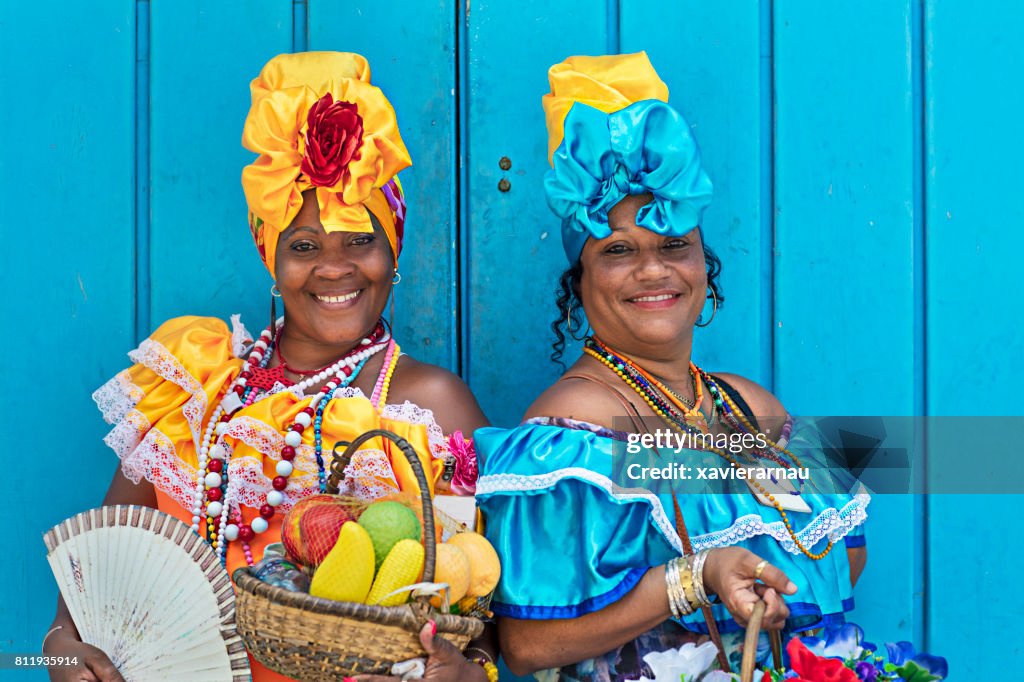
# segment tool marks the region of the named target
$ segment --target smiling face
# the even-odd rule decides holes
[[[276,249],[276,279],[286,310],[284,334],[290,349],[304,348],[303,355],[316,356],[309,351],[319,345],[329,357],[353,347],[372,330],[383,311],[391,291],[394,272],[393,257],[386,235],[374,218],[374,233],[346,232],[326,232],[321,224],[317,202],[313,190],[303,193],[303,206],[293,222],[281,235]]]
[[[700,232],[696,227],[681,237],[662,236],[636,225],[637,211],[652,200],[651,194],[626,197],[609,212],[610,236],[602,240],[589,239],[580,254],[583,271],[580,282],[581,299],[588,319],[597,337],[614,348],[628,354],[658,356],[679,351],[680,344],[685,344],[688,353],[694,325],[704,305],[707,288],[707,273]]]

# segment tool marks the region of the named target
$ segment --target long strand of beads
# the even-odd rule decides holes
[[[326,492],[326,477],[322,451],[322,434],[321,430],[324,411],[336,392],[342,388],[349,386],[359,374],[368,360],[364,359],[353,371],[353,372],[342,380],[338,388],[331,390],[317,405],[313,422],[314,430],[314,447],[318,470],[318,480],[320,493]]]
[[[373,406],[379,410],[382,406],[386,404],[392,378],[398,362],[401,356],[401,350],[396,342],[392,350],[391,356],[385,360],[386,369],[383,375],[383,380],[379,381],[379,391],[375,391],[377,394],[377,400],[373,402]]]
[[[194,532],[199,533],[201,518],[205,499],[207,505],[211,502],[220,502],[222,494],[219,488],[221,478],[219,472],[209,472],[208,468],[211,458],[220,461],[224,459],[223,449],[216,445],[210,446],[215,436],[220,437],[227,428],[226,423],[229,416],[226,406],[239,401],[239,396],[244,393],[246,380],[251,376],[250,369],[264,360],[264,353],[273,335],[269,326],[261,334],[247,360],[248,368],[244,369],[229,386],[224,396],[213,412],[203,436],[197,456],[196,488],[194,497],[193,514],[191,527]],[[215,480],[218,487],[207,486],[207,482]]]
[[[766,497],[779,514],[789,535],[798,549],[805,555],[813,560],[820,560],[829,554],[833,548],[833,544],[830,539],[825,549],[821,552],[815,553],[805,546],[797,535],[786,512],[771,493],[763,486],[751,477],[747,481],[761,494]],[[590,348],[584,350],[610,368],[647,402],[658,415],[671,426],[672,424],[665,411],[661,410],[653,400],[649,400],[648,391],[639,383],[635,381],[607,358]],[[741,469],[741,465],[735,458],[723,451],[709,446],[706,450],[723,458],[735,469]]]
[[[268,492],[264,504],[260,507],[259,514],[250,523],[238,525],[238,537],[243,543],[243,548],[248,549],[248,543],[269,528],[269,522],[275,514],[277,507],[285,501],[284,492],[288,484],[288,478],[294,470],[293,461],[301,444],[301,437],[304,430],[311,425],[317,408],[327,395],[332,393],[354,372],[355,368],[372,356],[385,348],[389,343],[383,342],[362,349],[347,356],[331,367],[337,367],[335,374],[311,400],[309,405],[297,414],[285,435],[285,443],[281,451],[281,459],[276,466],[276,475],[272,481],[272,490]],[[246,560],[251,566],[251,552],[246,552]],[[319,379],[309,385],[323,380]]]

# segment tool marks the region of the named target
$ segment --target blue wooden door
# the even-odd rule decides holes
[[[126,364],[124,353],[161,321],[176,314],[242,315],[251,329],[264,325],[270,282],[250,245],[238,172],[250,157],[239,145],[250,80],[273,54],[307,48],[361,51],[394,105],[415,166],[402,175],[411,209],[394,323],[405,350],[464,374],[494,422],[510,425],[560,370],[548,360],[556,278],[564,265],[558,228],[541,195],[546,143],[540,102],[548,66],[569,55],[647,50],[699,140],[717,191],[704,230],[723,261],[727,305],[696,342],[697,361],[709,369],[738,372],[768,386],[797,414],[953,415],[1020,414],[1011,392],[1024,370],[1023,306],[1015,292],[1024,205],[1014,169],[1024,146],[1016,132],[1022,96],[1013,83],[1024,53],[1011,31],[1024,9],[1008,0],[981,3],[893,0],[848,3],[801,0],[567,0],[473,1],[191,0],[0,3],[0,129],[7,133],[0,169],[3,292],[10,292],[5,326],[11,360],[1,419],[8,438],[10,528],[0,598],[0,651],[35,651],[56,597],[39,538],[46,526],[98,502],[115,466],[89,393]],[[954,679],[985,679],[1021,653],[1009,620],[1024,604],[1013,585],[1020,560],[1011,521],[1020,496],[889,496],[877,496],[869,511],[870,564],[858,588],[855,618],[875,640],[911,639],[949,657]]]

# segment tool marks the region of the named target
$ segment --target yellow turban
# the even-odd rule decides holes
[[[322,223],[326,231],[373,232],[373,227],[368,211],[378,219],[387,234],[397,264],[404,228],[405,207],[396,173],[412,164],[399,132],[395,112],[380,89],[369,84],[370,70],[366,59],[354,53],[310,52],[280,55],[270,60],[251,84],[252,103],[242,132],[242,145],[260,156],[242,171],[242,182],[250,214],[250,228],[263,260],[271,274],[275,277],[275,251],[280,233],[290,225],[302,206],[302,192],[315,187]]]
[[[573,104],[579,102],[606,113],[616,112],[638,101],[655,99],[667,103],[669,94],[666,84],[660,80],[645,51],[633,54],[598,56],[573,56],[551,67],[548,72],[551,93],[543,96],[542,102],[545,113],[549,140],[548,149],[549,162],[562,140],[564,120]]]

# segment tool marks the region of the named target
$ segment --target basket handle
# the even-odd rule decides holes
[[[752,682],[756,663],[757,644],[766,607],[766,603],[760,599],[755,605],[747,626],[744,644],[740,678],[741,682]],[[781,650],[781,634],[777,631],[769,631],[769,637],[774,665],[776,669],[781,669],[783,665]]]
[[[422,582],[433,583],[434,579],[436,555],[436,544],[433,509],[429,486],[420,460],[415,450],[408,441],[395,433],[384,429],[373,429],[362,434],[350,442],[346,441],[337,441],[332,451],[333,459],[330,468],[331,472],[325,487],[326,493],[334,495],[338,494],[340,483],[345,477],[344,471],[350,462],[355,452],[366,442],[377,437],[390,440],[400,449],[408,460],[420,489],[423,515],[423,528],[425,555]],[[423,604],[429,603],[429,595],[414,598]],[[337,452],[340,447],[346,448],[342,453]]]

